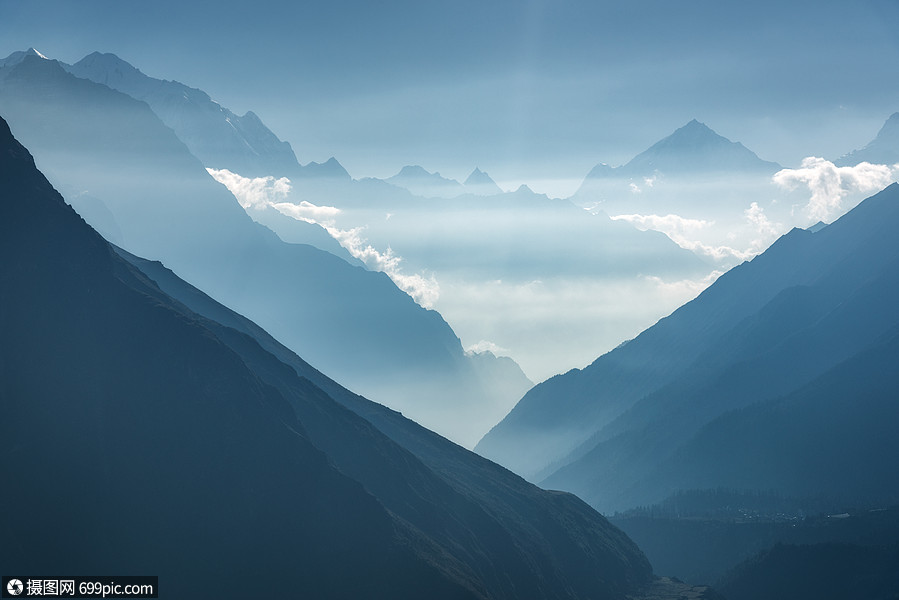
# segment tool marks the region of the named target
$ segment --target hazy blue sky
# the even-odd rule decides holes
[[[0,0],[0,56],[32,45],[50,57],[73,63],[93,50],[113,52],[153,76],[178,80],[203,89],[234,112],[256,111],[279,136],[290,141],[302,163],[335,155],[356,176],[389,176],[411,162],[462,179],[476,164],[502,181],[579,180],[597,162],[621,163],[694,117],[766,158],[793,167],[809,154],[835,157],[867,142],[899,104],[899,4],[894,0],[844,2],[722,1],[458,0],[453,2],[341,0],[322,2],[250,2],[185,3],[178,1]]]

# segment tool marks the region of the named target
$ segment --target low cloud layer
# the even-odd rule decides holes
[[[281,202],[270,204],[280,212],[299,220],[304,220],[310,222],[317,222],[335,218],[342,211],[335,207],[315,205],[306,201],[302,201],[297,204],[286,202]]]
[[[531,380],[537,382],[575,367],[584,367],[625,340],[632,338],[695,296],[708,286],[719,272],[695,280],[631,276],[595,278],[562,277],[524,282],[497,280],[468,280],[441,274],[441,295],[436,307],[452,325],[467,351],[491,350],[494,354],[512,356]]]
[[[479,354],[485,352],[489,352],[497,356],[509,356],[509,350],[501,347],[493,342],[486,340],[480,340],[480,341],[465,348],[465,352],[468,354]]]
[[[829,222],[838,217],[844,212],[843,199],[852,192],[873,193],[889,185],[894,179],[899,165],[880,165],[863,162],[855,166],[837,167],[834,163],[818,157],[806,157],[798,169],[784,169],[773,175],[773,181],[784,189],[793,190],[800,186],[806,186],[812,193],[810,200],[803,210],[808,226],[819,221]]]
[[[363,228],[359,227],[347,230],[340,229],[332,222],[316,222],[321,226],[335,239],[356,258],[362,261],[371,269],[383,272],[389,276],[397,286],[408,294],[419,304],[425,308],[433,308],[440,295],[440,287],[434,275],[425,276],[420,274],[409,275],[404,273],[401,266],[402,258],[394,253],[389,246],[386,251],[382,252],[370,245],[362,235]],[[275,207],[281,210],[280,204]],[[292,215],[282,210],[285,214]]]
[[[705,243],[697,239],[699,232],[711,228],[715,222],[707,220],[685,218],[675,214],[659,215],[624,214],[609,217],[612,219],[626,221],[641,230],[654,230],[664,233],[673,241],[681,247],[701,255],[707,256],[717,261],[737,260],[742,262],[758,253],[751,250],[741,250],[725,245],[716,246]]]
[[[334,220],[342,213],[339,208],[327,206],[319,206],[306,201],[290,202],[291,183],[287,177],[277,179],[273,177],[247,178],[226,169],[206,169],[212,177],[227,187],[245,209],[259,209],[270,207],[289,217],[321,226],[356,258],[363,261],[369,268],[386,273],[399,288],[408,294],[423,307],[432,308],[439,297],[439,285],[432,274],[428,277],[418,274],[409,275],[404,273],[401,267],[402,258],[394,253],[389,247],[383,252],[372,247],[362,236],[362,228],[340,229]]]
[[[276,202],[286,201],[291,189],[289,178],[284,177],[277,179],[271,176],[258,178],[247,178],[226,169],[219,170],[207,168],[207,172],[215,179],[227,187],[244,208],[261,208]]]

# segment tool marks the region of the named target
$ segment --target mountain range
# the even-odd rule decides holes
[[[774,181],[773,175],[781,170],[780,165],[760,158],[749,149],[720,135],[704,124],[694,119],[636,156],[626,164],[616,167],[600,163],[588,173],[571,201],[591,211],[601,211],[617,219],[623,219],[640,227],[664,232],[681,245],[725,270],[756,254],[773,241],[772,230],[792,222],[802,207],[795,204],[809,201],[804,194],[792,194]]]
[[[501,195],[502,191],[489,175],[476,167],[463,184],[453,179],[445,178],[438,172],[432,173],[417,165],[410,165],[402,168],[399,173],[384,180],[389,183],[407,190],[417,196],[428,198],[454,198],[467,193],[482,196]]]
[[[677,305],[661,282],[703,278],[711,268],[707,260],[683,249],[658,231],[641,232],[629,223],[612,221],[606,215],[586,213],[567,200],[551,199],[526,189],[498,195],[488,175],[476,168],[469,177],[466,193],[450,202],[426,201],[405,189],[374,178],[352,179],[335,159],[324,163],[307,165],[282,179],[273,174],[250,178],[237,171],[235,177],[244,188],[256,190],[277,180],[290,193],[279,197],[280,210],[263,201],[242,202],[251,218],[276,232],[284,241],[313,245],[358,266],[363,259],[370,270],[387,272],[395,283],[426,307],[439,311],[468,349],[489,348],[516,358],[532,379],[540,379],[591,359],[598,348],[608,348],[623,335],[631,335]],[[470,429],[466,438],[454,437],[470,446],[501,418],[530,385],[522,373],[510,378],[501,361],[491,377],[480,367],[488,365],[490,357],[463,357],[458,360],[472,385],[451,394],[434,382],[425,388],[434,402],[425,402],[398,389],[388,370],[363,372],[363,368],[395,353],[360,355],[352,372],[335,354],[323,356],[327,347],[304,347],[297,331],[281,331],[294,326],[272,308],[280,294],[267,293],[256,301],[264,302],[267,314],[253,311],[251,315],[316,364],[352,387],[449,433],[457,426]],[[166,249],[130,247],[111,207],[97,188],[111,183],[104,177],[69,187],[53,173],[54,165],[42,164],[79,212],[111,240],[140,254],[163,260],[183,275],[193,277],[165,255]],[[234,129],[224,120],[228,110],[213,103],[200,110],[187,100],[204,94],[185,91],[177,84],[139,76],[147,87],[172,91],[166,96],[179,106],[180,120],[171,121],[175,136],[208,130],[215,140],[217,131]],[[624,290],[626,303],[640,307],[629,319],[610,319],[594,307],[597,290]],[[452,413],[430,419],[414,405],[435,405],[441,399],[457,408],[462,398],[472,411],[454,426]],[[88,75],[99,81],[117,82],[116,69],[137,71],[119,59],[104,54]],[[300,212],[311,204],[329,211],[328,217],[314,217],[329,227],[329,235],[319,226],[299,221],[290,204]],[[249,287],[240,288],[240,303],[198,280],[203,288],[249,315]],[[25,139],[40,161],[50,147]],[[480,289],[499,283],[500,287],[484,302]],[[293,323],[304,323],[312,313],[288,316]],[[365,340],[370,323],[353,334]],[[331,321],[316,318],[312,330]],[[96,136],[87,122],[82,135]],[[353,252],[337,247],[332,234]],[[388,325],[389,315],[371,317]],[[350,334],[345,347],[357,351]],[[477,410],[482,416],[477,423],[470,417]],[[13,130],[21,126],[10,114]],[[119,195],[128,196],[124,181]],[[69,174],[86,179],[79,170]],[[492,195],[486,203],[479,193]],[[376,306],[365,309],[376,316]],[[486,386],[500,391],[482,392]],[[158,184],[150,177],[149,189]]]
[[[16,481],[16,492],[7,497],[2,522],[11,540],[0,549],[0,558],[8,572],[154,572],[167,593],[199,598],[256,595],[332,597],[543,598],[645,597],[640,589],[668,585],[652,579],[649,563],[629,539],[573,495],[542,490],[406,419],[335,384],[244,317],[219,304],[154,261],[147,261],[108,244],[65,203],[0,119],[0,238],[2,293],[0,297],[0,406],[3,410],[0,473],[5,481]]]
[[[80,78],[96,82],[147,103],[158,117],[169,127],[175,131],[178,137],[206,167],[223,168],[251,177],[296,175],[300,169],[290,143],[279,140],[252,111],[240,117],[211,99],[205,92],[176,82],[152,78],[113,54],[93,52],[73,65],[62,65],[67,71]]]
[[[574,370],[535,387],[477,446],[478,451],[548,486],[573,491],[604,512],[658,502],[680,490],[718,488],[774,491],[790,497],[826,497],[833,503],[886,503],[899,498],[894,473],[899,449],[887,429],[897,419],[895,364],[899,314],[891,299],[899,286],[899,249],[891,232],[899,216],[899,185],[894,184],[816,233],[795,228],[755,259],[729,271],[692,302],[582,370]]]
[[[0,107],[17,136],[27,144],[41,167],[81,211],[80,198],[92,199],[84,214],[113,242],[135,254],[159,260],[215,298],[259,322],[305,358],[355,390],[386,403],[469,446],[532,385],[521,372],[507,369],[507,361],[466,355],[457,336],[438,313],[420,307],[384,274],[367,270],[310,245],[286,243],[268,229],[253,222],[231,193],[210,177],[202,164],[145,103],[103,85],[73,76],[57,62],[29,54],[16,64],[7,64],[0,73]]]

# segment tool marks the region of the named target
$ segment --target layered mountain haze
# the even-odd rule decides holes
[[[151,78],[114,54],[94,52],[71,66],[65,65],[66,70],[77,77],[99,83],[147,103],[153,111],[206,166],[235,171],[251,177],[295,175],[299,172],[299,165],[289,143],[279,140],[252,111],[240,117],[211,99],[206,93],[177,82]]]
[[[3,525],[13,541],[0,548],[0,559],[10,572],[154,572],[165,589],[199,598],[266,594],[331,598],[511,598],[525,590],[542,598],[643,597],[644,586],[679,589],[653,580],[648,562],[630,540],[575,496],[542,490],[379,405],[358,397],[322,375],[251,322],[184,282],[161,265],[113,248],[79,218],[36,169],[33,160],[0,119],[0,215],[3,292],[0,296],[0,408],[3,413],[0,474],[17,487],[5,504]]]
[[[417,165],[404,166],[397,174],[384,180],[393,185],[406,189],[415,195],[427,198],[437,197],[442,198],[453,198],[465,193],[465,189],[458,181],[441,176],[439,172],[432,173]]]
[[[892,476],[899,450],[882,424],[896,421],[896,385],[890,368],[899,313],[891,299],[899,287],[899,247],[892,232],[899,219],[899,185],[893,184],[832,224],[813,232],[795,229],[760,256],[728,272],[700,296],[620,348],[596,360],[590,367],[551,379],[530,391],[509,415],[480,442],[477,450],[549,486],[576,492],[598,509],[610,511],[659,502],[680,490],[718,488],[774,491],[789,497],[824,497],[835,503],[887,503],[899,500],[899,491]]]
[[[504,600],[899,600],[899,194],[898,2],[825,3],[489,2],[327,3],[85,3],[0,1],[0,263],[0,479],[8,485],[0,513],[2,589],[27,592],[68,573],[158,574],[162,597]]]
[[[18,65],[6,67],[0,87],[0,105],[15,132],[31,146],[38,162],[62,188],[88,192],[73,198],[91,198],[112,214],[117,242],[133,253],[162,261],[215,297],[256,320],[317,366],[333,374],[353,389],[400,410],[465,444],[472,445],[516,400],[531,384],[519,371],[511,380],[504,361],[495,361],[497,371],[487,376],[489,357],[467,357],[458,338],[438,313],[422,309],[384,274],[366,270],[309,245],[287,243],[249,218],[231,194],[209,176],[202,165],[145,104],[108,87],[69,75],[57,62],[28,55]]]
[[[587,175],[571,201],[592,211],[603,211],[614,219],[626,221],[641,229],[650,229],[663,232],[682,247],[688,249],[725,270],[761,252],[790,226],[795,203],[806,201],[803,194],[791,196],[771,178],[782,168],[776,163],[763,160],[740,143],[731,141],[694,119],[621,166],[597,165]]]
[[[311,196],[300,181],[287,202],[272,203],[276,209],[299,218],[309,218],[301,198],[316,197],[318,207],[330,206],[340,212],[317,219],[371,268],[388,271],[399,285],[443,314],[468,348],[491,344],[513,358],[536,381],[587,361],[597,348],[609,348],[654,322],[665,307],[672,308],[696,294],[713,268],[657,232],[639,232],[627,223],[614,222],[603,215],[592,215],[566,200],[548,198],[525,188],[487,198],[466,194],[446,201],[393,193],[378,181],[364,180],[342,194]],[[617,309],[622,298],[628,299],[632,312],[622,316]]]
[[[441,176],[439,172],[432,173],[417,165],[403,167],[398,174],[383,180],[389,183],[407,190],[417,196],[428,198],[455,198],[464,194],[473,194],[479,196],[491,196],[504,193],[503,191],[489,175],[477,168],[472,171],[463,183]]]
[[[423,306],[439,310],[471,353],[487,349],[516,359],[534,381],[588,362],[595,355],[632,336],[704,288],[716,275],[717,270],[655,233],[635,231],[629,223],[611,223],[604,215],[589,215],[573,209],[570,203],[531,193],[526,186],[511,194],[503,194],[487,174],[476,168],[461,188],[463,195],[441,203],[439,198],[426,199],[377,179],[353,180],[336,160],[306,165],[289,176],[279,176],[275,166],[259,177],[210,164],[218,155],[206,152],[198,135],[208,130],[213,140],[234,128],[226,121],[232,113],[197,90],[146,76],[114,56],[93,54],[67,70],[116,85],[131,80],[136,93],[150,89],[146,99],[163,114],[177,114],[168,121],[178,135],[190,136],[189,148],[207,157],[201,162],[238,197],[253,219],[271,228],[289,242],[306,243],[385,274]],[[129,248],[115,216],[95,194],[56,178],[57,183],[104,234]],[[510,391],[490,414],[497,421],[529,384],[521,375],[504,386]],[[283,184],[287,195],[274,194],[265,201],[246,199],[247,187],[274,189]],[[305,223],[295,227],[281,216],[318,223],[343,246],[342,250]],[[362,386],[351,377],[344,381],[377,398],[379,388]],[[623,301],[630,308],[625,315],[617,308]],[[266,153],[260,151],[253,160],[264,161]],[[481,423],[484,431],[493,423],[486,420]],[[333,361],[319,365],[334,370]],[[459,258],[447,264],[448,254]],[[392,394],[393,403],[404,395]],[[152,248],[141,252],[153,256]]]

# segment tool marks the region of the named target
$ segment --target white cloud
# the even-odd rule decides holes
[[[467,280],[449,274],[441,277],[441,295],[436,307],[453,327],[466,349],[486,348],[489,343],[497,345],[517,362],[532,381],[540,381],[573,368],[585,366],[626,339],[631,339],[666,315],[693,298],[713,280],[714,275],[694,281],[641,276],[607,277],[556,277],[544,280],[542,285],[534,281],[522,282],[513,281]]]
[[[785,189],[792,190],[803,184],[813,193],[808,203],[803,209],[809,225],[819,221],[828,222],[841,215],[843,210],[842,203],[845,196],[851,192],[872,193],[892,183],[897,166],[879,165],[864,162],[852,167],[838,167],[831,162],[819,157],[808,157],[803,160],[799,169],[784,169],[773,175],[773,182]]]
[[[397,286],[408,294],[419,304],[425,308],[432,308],[440,296],[440,287],[433,273],[426,277],[420,274],[409,275],[402,272],[401,263],[403,259],[394,253],[389,246],[383,253],[370,245],[361,234],[363,228],[359,227],[347,230],[338,229],[333,222],[318,222],[336,240],[356,258],[362,261],[370,268],[383,272],[389,276]]]
[[[510,351],[508,349],[501,347],[493,342],[486,340],[480,340],[480,341],[465,348],[465,352],[468,354],[477,354],[485,352],[490,352],[496,356],[508,356]]]
[[[747,252],[753,256],[761,253],[776,239],[783,234],[786,228],[780,223],[772,222],[767,216],[763,208],[756,202],[752,202],[749,208],[744,211],[744,217],[749,224],[759,236],[751,240]]]
[[[665,295],[672,295],[680,297],[694,298],[718,279],[725,271],[714,270],[704,277],[697,279],[686,279],[674,281],[666,281],[659,277],[655,276],[643,276],[646,280],[652,283]]]
[[[711,226],[714,222],[705,220],[685,218],[675,214],[661,215],[657,215],[653,214],[649,215],[631,214],[627,215],[624,214],[610,217],[614,220],[624,220],[643,230],[650,229],[659,231],[668,234],[670,238],[672,234],[676,235],[690,232],[694,232]]]
[[[342,212],[337,207],[320,206],[304,201],[297,203],[287,201],[290,193],[290,181],[285,177],[277,179],[273,177],[247,178],[226,169],[219,170],[207,169],[211,176],[227,187],[245,209],[271,207],[292,218],[320,225],[356,258],[361,259],[369,268],[386,273],[399,288],[408,294],[423,307],[431,309],[439,297],[439,286],[433,274],[428,277],[419,274],[409,275],[403,273],[400,265],[403,260],[389,248],[383,253],[369,245],[361,235],[362,228],[343,230],[337,227],[334,220]]]
[[[219,170],[207,168],[207,172],[215,179],[226,186],[244,208],[263,207],[279,201],[285,201],[289,195],[291,187],[289,179],[285,177],[277,179],[271,176],[258,178],[247,178],[226,169]]]
[[[642,230],[653,230],[662,232],[682,248],[710,257],[718,261],[733,259],[742,261],[754,256],[757,252],[743,251],[727,246],[713,246],[696,239],[698,232],[714,225],[714,221],[685,218],[675,214],[661,215],[654,215],[627,214],[609,217],[614,220],[623,220]]]
[[[341,213],[339,208],[328,206],[321,206],[315,205],[306,201],[301,201],[299,204],[288,202],[271,203],[270,205],[282,213],[295,219],[315,223],[320,221],[332,219]]]

